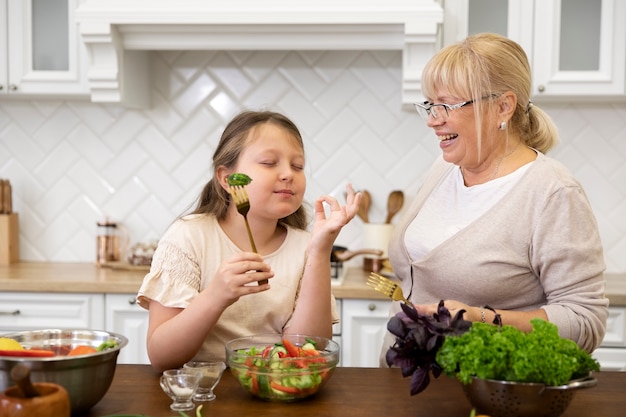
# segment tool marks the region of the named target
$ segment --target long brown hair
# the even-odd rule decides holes
[[[279,113],[268,111],[244,111],[233,118],[226,127],[221,137],[212,159],[213,176],[205,185],[199,197],[195,208],[190,214],[202,214],[207,213],[215,215],[219,219],[225,218],[230,202],[230,194],[222,188],[217,179],[217,169],[221,166],[231,169],[235,167],[241,153],[246,145],[250,133],[258,126],[265,123],[271,123],[284,129],[291,134],[304,153],[304,144],[298,128],[290,119]],[[285,224],[303,230],[307,227],[308,220],[305,208],[301,205],[295,212],[279,221]]]
[[[480,120],[482,105],[491,106],[496,100],[481,100],[484,98],[511,90],[517,97],[517,106],[509,123],[509,128],[516,132],[524,144],[545,153],[558,143],[558,135],[556,126],[549,116],[540,108],[530,102],[531,86],[531,71],[527,56],[522,47],[514,41],[500,35],[491,33],[481,33],[467,37],[464,41],[447,46],[436,54],[423,69],[422,89],[426,97],[434,97],[439,88],[443,88],[455,96],[475,100],[474,108],[477,119]],[[479,143],[481,134],[479,129],[478,133]],[[481,123],[477,123],[477,128],[480,129]]]

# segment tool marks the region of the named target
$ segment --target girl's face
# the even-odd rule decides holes
[[[474,111],[474,103],[449,111],[447,117],[442,108],[436,108],[443,117],[436,119],[429,115],[427,125],[433,129],[439,140],[440,147],[443,152],[443,158],[448,162],[461,166],[473,166],[479,162],[479,153],[477,135],[477,121]],[[480,151],[482,161],[490,152],[490,146],[484,139],[491,137],[490,126],[488,122],[489,117],[484,116],[481,129],[483,140]],[[442,92],[431,102],[453,105],[470,100],[465,97],[455,97],[446,92]],[[486,106],[482,108],[486,110]]]
[[[250,201],[250,215],[276,220],[287,216],[293,213],[301,206],[306,188],[306,178],[304,172],[305,159],[303,150],[295,137],[285,129],[272,123],[263,123],[251,131],[244,149],[240,155],[234,172],[240,172],[248,175],[253,180],[246,188]]]

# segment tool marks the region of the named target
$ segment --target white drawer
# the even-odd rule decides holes
[[[609,307],[609,315],[607,321],[606,333],[601,346],[604,347],[626,347],[626,307]]]
[[[599,348],[594,351],[592,356],[600,363],[601,369],[603,371],[626,371],[626,349],[622,348]]]
[[[83,329],[104,330],[104,294],[32,293],[5,292],[0,294],[0,333],[52,328],[67,329]]]

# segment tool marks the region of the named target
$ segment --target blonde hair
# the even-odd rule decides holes
[[[213,177],[207,182],[198,198],[196,206],[191,214],[211,213],[219,219],[225,218],[230,202],[230,194],[222,188],[217,179],[217,169],[221,166],[232,169],[236,166],[239,157],[246,145],[251,133],[262,124],[270,123],[282,128],[292,135],[295,141],[304,153],[304,144],[300,132],[294,123],[285,116],[279,113],[267,111],[244,111],[231,120],[224,130],[213,156]],[[305,230],[308,224],[306,209],[301,205],[296,212],[280,220],[281,223],[300,229]]]
[[[493,106],[496,100],[482,100],[511,90],[517,96],[517,106],[508,124],[510,131],[517,133],[523,143],[543,153],[547,152],[558,143],[558,134],[556,126],[548,114],[531,102],[530,98],[532,81],[530,66],[526,54],[519,44],[501,35],[490,33],[481,33],[467,37],[464,41],[444,47],[428,62],[423,71],[422,86],[425,97],[435,97],[438,90],[443,89],[454,96],[475,100],[474,109],[477,120],[481,120],[483,106]],[[480,127],[482,123],[477,123],[477,133],[479,144],[481,136]]]

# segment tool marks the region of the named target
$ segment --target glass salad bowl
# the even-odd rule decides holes
[[[273,334],[259,334],[240,338],[229,341],[226,345],[226,360],[231,372],[245,391],[260,399],[269,401],[292,402],[311,396],[320,391],[330,378],[339,361],[339,345],[332,340],[321,337],[292,334],[287,335]]]

